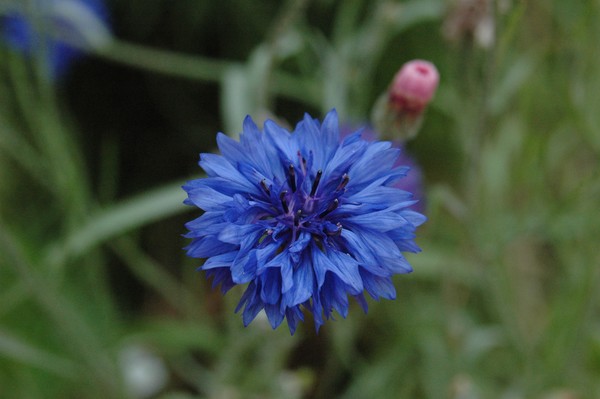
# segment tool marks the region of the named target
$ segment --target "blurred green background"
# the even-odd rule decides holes
[[[411,0],[293,0],[289,1],[205,0],[115,0],[107,2],[113,39],[103,46],[93,47],[59,79],[49,79],[42,57],[28,57],[0,43],[0,398],[216,398],[450,398],[557,399],[600,398],[600,211],[600,2],[547,0]],[[260,120],[270,116],[294,124],[306,111],[319,118],[333,106],[348,123],[365,123],[374,102],[403,63],[417,57],[435,62],[442,76],[439,90],[428,110],[420,135],[407,146],[425,171],[428,221],[419,231],[418,242],[424,252],[409,257],[415,272],[395,278],[399,299],[372,304],[366,316],[354,303],[348,318],[327,323],[316,336],[310,320],[291,338],[285,325],[274,332],[260,316],[247,329],[233,311],[242,291],[234,288],[224,299],[196,269],[200,261],[184,257],[184,223],[199,215],[199,210],[182,206],[182,182],[199,176],[198,152],[214,150],[216,131],[236,135],[246,113]]]

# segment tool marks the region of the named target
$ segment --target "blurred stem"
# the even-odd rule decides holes
[[[44,71],[40,69],[36,80],[32,83],[15,62],[9,62],[10,72],[17,106],[27,129],[35,141],[37,150],[16,134],[11,135],[3,140],[5,145],[15,152],[12,156],[34,177],[53,193],[62,205],[67,227],[75,224],[78,218],[82,217],[87,203],[87,181],[83,175],[83,162],[77,155],[77,151],[68,131],[61,122],[53,86],[49,83]]]
[[[184,193],[181,187],[181,181],[148,191],[138,196],[123,201],[96,212],[94,216],[88,219],[84,223],[73,229],[70,235],[62,242],[56,243],[49,248],[46,255],[46,260],[52,268],[62,267],[68,260],[83,254],[93,247],[109,239],[157,220],[183,212],[187,209],[182,203],[185,197]]]
[[[98,184],[98,202],[102,204],[111,202],[115,197],[119,183],[119,146],[115,135],[111,134],[107,134],[102,137],[100,152],[101,156],[100,160]]]
[[[225,78],[227,71],[237,67],[243,67],[243,63],[232,61],[227,61],[208,58],[197,55],[189,55],[121,41],[114,39],[105,47],[93,49],[81,49],[93,52],[97,55],[105,59],[142,70],[188,79],[208,82],[219,83]],[[314,93],[318,90],[311,81],[291,74],[279,71],[272,71],[272,84],[268,89],[277,94],[310,104],[315,104],[317,95]]]
[[[39,276],[38,272],[29,262],[11,235],[0,224],[0,252],[8,265],[14,270],[19,278],[27,287],[30,294],[53,321],[56,327],[60,331],[66,345],[85,365],[94,377],[94,381],[99,391],[91,393],[99,397],[122,397],[118,378],[111,360],[107,357],[97,338],[87,324],[80,318],[67,301],[63,299],[45,279]]]
[[[465,48],[469,53],[467,70],[471,79],[467,79],[467,91],[473,93],[473,113],[472,129],[468,129],[465,144],[465,148],[467,155],[466,176],[466,192],[467,202],[471,205],[471,209],[476,209],[475,205],[479,200],[478,188],[480,184],[480,179],[482,147],[490,126],[489,122],[490,118],[489,104],[494,84],[497,61],[503,44],[498,43],[502,33],[499,27],[498,10],[493,10],[492,15],[494,21],[491,25],[494,30],[493,35],[494,39],[489,48],[483,50],[481,64],[482,76],[478,79],[478,64],[475,58],[474,39],[470,43],[469,49]]]
[[[218,391],[216,382],[218,375],[198,362],[196,358],[190,353],[183,353],[179,359],[172,366],[174,375],[179,379],[193,387],[202,395],[204,395],[199,397],[209,397],[214,398],[219,396],[209,394],[212,392]]]
[[[371,106],[371,92],[373,84],[373,77],[376,65],[380,61],[382,53],[392,31],[392,20],[389,13],[402,6],[388,1],[378,1],[372,9],[370,18],[366,22],[359,35],[352,37],[353,43],[341,43],[336,46],[341,59],[339,63],[343,66],[346,76],[350,67],[352,71],[352,86],[353,92],[346,96],[351,99],[352,103],[347,111],[355,118],[364,117],[369,113]]]
[[[3,287],[3,291],[0,295],[0,303],[3,305],[0,308],[0,319],[4,315],[8,313],[12,310],[17,306],[25,301],[28,297],[28,291],[26,286],[20,280],[8,288],[5,284]]]
[[[134,242],[131,238],[124,237],[111,243],[110,246],[117,255],[129,268],[135,276],[157,292],[171,305],[184,315],[189,314],[191,309],[188,307],[195,302],[191,293],[181,284],[177,282],[175,278],[165,271],[163,266],[143,252]]]
[[[263,58],[261,64],[263,68],[260,74],[261,81],[255,83],[257,92],[256,100],[257,110],[264,110],[271,109],[270,98],[270,89],[273,72],[280,45],[287,32],[296,22],[303,13],[310,0],[288,0],[288,1],[273,24],[272,28],[268,34],[264,54],[260,54]]]
[[[55,374],[60,377],[73,379],[76,374],[76,366],[69,360],[57,356],[42,349],[37,348],[27,342],[21,337],[15,334],[9,332],[0,328],[0,353],[5,357],[11,358],[19,362],[45,370]]]
[[[598,283],[600,279],[600,270],[597,266],[600,259],[595,245],[588,242],[581,241],[573,243],[563,256],[565,265],[570,261],[581,267],[571,268],[568,277],[561,283],[560,294],[551,308],[552,313],[540,347],[543,364],[531,362],[530,369],[533,376],[541,369],[545,370],[546,384],[558,381],[565,376],[565,365],[569,363],[570,358],[574,357],[578,346],[582,345],[586,329],[586,322],[593,320],[594,311],[599,299]],[[596,254],[590,258],[587,254]]]
[[[48,176],[48,170],[51,170],[50,164],[41,151],[36,148],[28,142],[25,132],[9,128],[11,124],[8,117],[1,120],[5,134],[0,135],[0,150],[4,148],[5,153],[17,163],[51,193],[58,195],[57,187]],[[36,96],[27,76],[24,72],[26,69],[22,58],[9,53],[2,53],[6,58],[7,71],[10,77],[11,88],[10,93],[14,94],[15,110],[10,109],[6,110],[17,115],[11,115],[12,119],[21,116],[25,131],[34,133],[39,129],[38,108]]]
[[[492,303],[518,355],[522,357],[525,373],[531,352],[531,344],[523,337],[514,311],[516,294],[515,281],[505,262],[501,260],[505,250],[504,244],[500,241],[490,243],[488,231],[496,229],[492,224],[497,220],[486,213],[487,208],[482,201],[482,149],[490,129],[489,102],[493,88],[498,50],[498,43],[495,39],[489,49],[476,49],[472,40],[463,44],[459,76],[465,76],[463,89],[468,95],[468,102],[465,106],[462,128],[463,147],[466,154],[464,192],[467,212],[464,221],[467,227],[468,243],[471,257],[478,268],[486,270],[486,290],[491,293]],[[492,25],[496,28],[500,22],[496,20]],[[494,32],[494,38],[500,37],[498,32]]]
[[[477,210],[476,205],[479,200],[479,195],[478,190],[480,183],[481,157],[483,143],[489,119],[488,106],[493,77],[493,70],[495,69],[493,51],[492,49],[484,55],[483,68],[483,72],[484,76],[481,83],[474,87],[469,88],[474,92],[472,100],[470,128],[467,128],[466,135],[465,148],[467,156],[466,175],[466,199],[472,210]],[[475,73],[475,69],[471,63],[471,75]]]
[[[41,125],[37,135],[40,140],[40,145],[44,150],[51,165],[54,179],[60,190],[60,200],[65,204],[65,223],[68,231],[78,224],[85,217],[90,201],[90,190],[87,177],[84,173],[87,169],[72,135],[63,122],[56,101],[56,94],[52,86],[48,85],[42,89],[42,105],[47,111],[40,113],[40,121]]]
[[[143,70],[202,81],[219,82],[223,75],[224,70],[231,66],[232,62],[218,60],[206,58],[195,55],[188,55],[126,42],[114,39],[107,46],[91,50],[97,55],[109,60],[133,67]]]
[[[50,174],[50,184],[54,186],[53,192],[62,206],[66,229],[73,225],[84,215],[86,206],[88,202],[88,191],[87,180],[83,174],[84,168],[82,158],[78,156],[79,152],[70,131],[66,128],[57,103],[57,97],[49,59],[48,41],[41,38],[50,30],[48,19],[42,15],[42,11],[36,1],[26,0],[25,5],[26,13],[33,26],[32,34],[38,45],[34,54],[35,58],[35,67],[33,79],[24,72],[28,68],[17,68],[12,63],[10,71],[13,80],[16,99],[25,122],[41,153],[41,158],[45,160],[47,164],[43,171],[46,175]]]
[[[9,129],[4,120],[0,120],[2,127],[3,134],[0,134],[0,151],[15,162],[39,184],[50,192],[55,192],[55,187],[47,177],[46,173],[48,169],[47,163],[33,147],[24,139],[24,135],[20,132]]]
[[[338,9],[336,13],[336,17],[333,26],[333,32],[332,36],[334,45],[337,47],[341,46],[344,41],[355,34],[357,22],[360,16],[361,7],[363,4],[363,0],[345,0],[338,5]]]

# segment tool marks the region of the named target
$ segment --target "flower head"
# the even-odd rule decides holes
[[[373,110],[373,121],[379,131],[396,139],[404,141],[414,137],[420,129],[424,112],[436,92],[439,82],[439,74],[436,68],[432,63],[422,60],[414,60],[404,64],[394,77],[386,92],[382,94],[376,103]]]
[[[389,100],[392,106],[406,112],[413,113],[421,113],[430,101],[431,101],[439,83],[439,75],[437,69],[432,63],[422,60],[414,60],[404,64],[395,76],[389,90]]]
[[[415,203],[410,193],[394,187],[397,181],[405,176],[408,168],[395,165],[400,152],[388,142],[364,141],[358,132],[340,140],[337,113],[331,110],[321,124],[307,115],[291,133],[268,120],[262,132],[247,116],[239,142],[220,133],[216,138],[222,155],[201,154],[200,165],[209,177],[190,181],[183,187],[189,195],[185,202],[203,209],[205,214],[186,224],[192,242],[186,249],[190,257],[207,258],[202,268],[225,293],[236,284],[248,284],[236,311],[243,308],[243,321],[247,326],[263,308],[274,329],[286,318],[291,334],[303,318],[302,307],[312,312],[317,330],[334,310],[346,318],[349,306],[348,295],[355,297],[366,312],[367,308],[364,291],[374,298],[396,298],[391,275],[413,271],[401,252],[419,252],[413,240],[416,227],[424,222],[424,216],[407,208]]]
[[[45,54],[49,69],[50,76],[54,78],[62,76],[73,61],[79,57],[81,53],[78,47],[98,47],[107,43],[110,38],[110,34],[107,24],[107,11],[102,0],[34,0],[29,8],[24,6],[9,9],[2,22],[2,34],[6,42],[12,47],[29,56],[41,50]]]

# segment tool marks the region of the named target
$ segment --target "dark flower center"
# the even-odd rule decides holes
[[[299,156],[300,162],[300,168],[291,163],[285,168],[286,181],[278,188],[275,183],[270,186],[264,178],[259,184],[262,190],[269,199],[269,212],[260,218],[266,225],[265,235],[269,236],[277,231],[278,238],[286,234],[285,242],[294,242],[302,232],[308,232],[318,243],[340,235],[343,227],[337,216],[333,212],[339,207],[341,202],[340,197],[345,193],[350,177],[345,173],[340,177],[326,179],[329,181],[323,181],[323,171],[319,169],[314,173],[309,173],[310,167],[304,157]],[[280,190],[278,196],[276,190]]]

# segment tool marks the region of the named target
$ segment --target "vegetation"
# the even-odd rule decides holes
[[[388,398],[596,398],[600,393],[600,213],[597,208],[600,195],[600,3],[596,1],[437,0],[193,1],[115,1],[108,3],[113,38],[105,45],[81,49],[88,53],[59,78],[49,78],[43,56],[26,57],[6,44],[0,45],[0,397],[11,398]],[[317,336],[308,322],[291,337],[285,325],[274,331],[260,318],[246,328],[234,310],[243,290],[234,289],[224,297],[196,269],[199,261],[185,257],[184,223],[199,214],[183,204],[183,182],[200,175],[196,154],[214,149],[216,132],[238,133],[245,114],[295,123],[306,112],[320,118],[333,106],[348,123],[365,123],[376,100],[403,63],[416,58],[431,60],[441,73],[440,86],[417,137],[407,145],[424,170],[428,222],[419,230],[417,241],[424,251],[408,258],[416,271],[395,278],[399,298],[394,301],[371,302],[368,315],[353,302],[348,318],[325,324]]]

